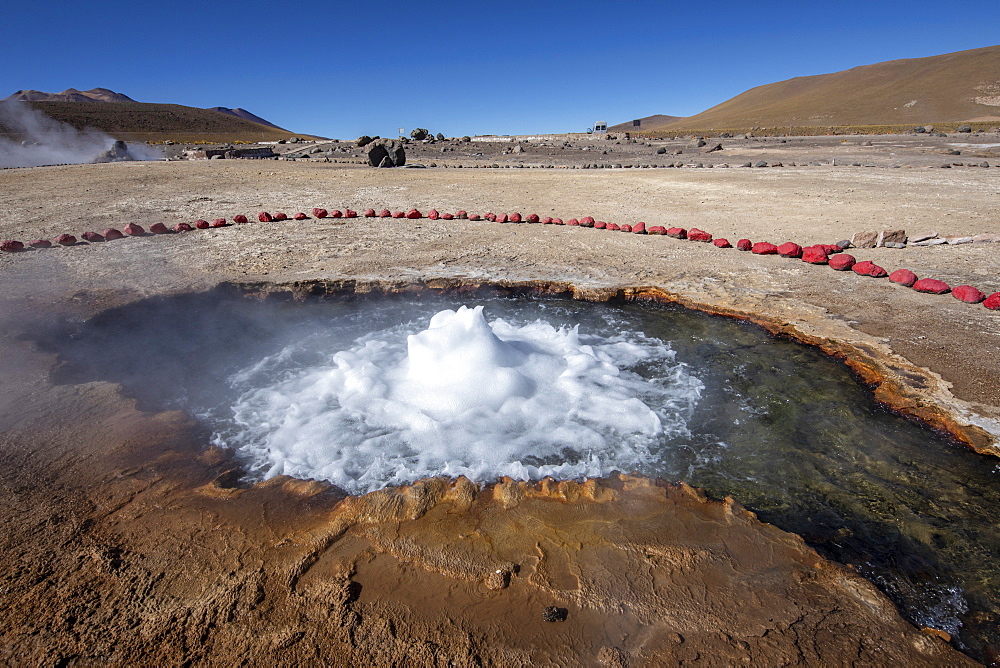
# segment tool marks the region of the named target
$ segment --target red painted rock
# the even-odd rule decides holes
[[[645,229],[643,223],[643,230],[640,232],[636,232],[632,225],[626,224],[621,224],[619,227],[621,231],[626,232],[634,233],[645,234]]]
[[[487,212],[487,213],[483,215],[483,218],[488,221],[493,222],[496,220],[497,216],[495,213],[491,212]]]
[[[270,213],[265,211],[258,214],[258,218],[259,222],[273,222],[273,218]]]
[[[595,221],[593,225],[594,229],[606,229],[608,224],[604,221]]]
[[[541,223],[544,224],[550,224],[553,222],[553,218],[548,216],[546,216],[541,219]]]
[[[378,216],[384,218],[391,217],[392,213],[387,209],[384,209],[379,212]]]
[[[666,230],[666,235],[678,239],[687,239],[687,230],[683,228],[675,227],[671,227]]]
[[[299,221],[308,219],[308,215],[303,212],[297,212],[297,213],[293,215],[293,219]]]
[[[650,226],[647,230],[648,235],[666,235],[666,229],[662,226]]]
[[[165,234],[171,232],[164,223],[155,223],[149,228],[149,232],[153,234]]]
[[[888,275],[886,271],[881,267],[869,261],[863,261],[854,263],[851,270],[860,275],[876,278],[881,278]]]
[[[330,212],[328,212],[328,216],[332,218],[341,218],[343,217],[343,213],[339,210],[334,210]]]
[[[406,216],[405,212],[401,211],[396,211],[392,212],[391,217],[395,219],[401,219],[406,217]]]
[[[328,213],[327,209],[317,207],[312,209],[312,213],[314,218],[323,218],[327,217]]]
[[[988,309],[993,310],[1000,310],[1000,292],[995,292],[987,297],[983,302],[983,306]]]
[[[539,223],[541,222],[541,218],[536,214],[530,214],[526,217],[526,221],[529,223]]]
[[[213,220],[212,227],[217,228],[224,227],[228,225],[227,221],[223,218]]]
[[[617,224],[613,223],[608,223],[606,229],[610,231],[619,231],[621,227]]]
[[[474,214],[466,214],[468,220],[477,221],[478,221],[482,218],[478,214],[472,213]]]
[[[943,294],[949,292],[951,288],[948,284],[943,281],[925,278],[915,282],[912,288],[918,292],[936,294]]]
[[[102,236],[104,237],[105,241],[109,241],[121,239],[125,236],[122,232],[114,228],[108,228],[102,231]]]
[[[233,222],[237,224],[245,224],[249,222],[247,216],[240,214],[233,217]],[[225,223],[225,219],[218,219],[215,221],[221,220]]]
[[[830,255],[844,252],[844,249],[839,246],[835,244],[822,244],[821,246],[824,248],[828,255]]]
[[[454,216],[458,219],[468,219],[468,215],[467,211],[463,210],[459,210]]]
[[[375,217],[376,213],[374,209],[369,208],[365,210],[364,215],[366,217]]]
[[[347,218],[356,218],[358,217],[358,213],[356,211],[349,209],[345,209],[344,213],[344,217]]]
[[[968,303],[980,303],[986,299],[986,295],[975,287],[968,285],[961,285],[952,289],[952,295],[961,301]]]
[[[522,216],[518,211],[513,213],[509,214],[508,221],[514,223],[518,223],[522,222]]]
[[[428,219],[435,220],[439,219],[440,215],[438,211],[436,209],[432,209],[428,212],[427,217]]]
[[[44,239],[35,240],[29,243],[30,246],[36,248],[50,248],[52,245],[51,241]]]
[[[697,228],[692,228],[688,231],[687,236],[688,240],[703,242],[712,242],[713,235]]]
[[[445,213],[441,214],[441,219],[446,220],[452,220],[454,219],[454,215],[450,213]]]
[[[509,220],[507,214],[499,214],[494,217],[494,222],[501,223],[505,223]]]
[[[809,246],[802,249],[801,258],[803,262],[814,264],[828,264],[828,255],[823,245],[816,245],[814,246]]]
[[[195,227],[199,229],[208,229],[211,225],[208,221],[202,220],[197,220],[194,224]],[[107,235],[106,236],[107,239]]]
[[[417,219],[422,218],[422,214],[416,209],[412,209],[406,213],[406,219]]]
[[[129,223],[124,227],[124,231],[126,235],[133,236],[140,236],[145,234],[145,230],[140,226],[134,223]]]
[[[566,223],[567,226],[579,226],[579,220],[578,220],[574,218],[570,218]]]
[[[285,213],[281,212],[276,212],[278,213],[273,214],[273,220],[276,221],[284,221],[288,220],[288,216]]]
[[[829,265],[832,269],[840,271],[846,271],[851,269],[856,262],[855,258],[852,255],[845,253],[840,254],[829,257],[828,262]]]
[[[552,224],[559,225],[564,225],[564,221],[560,218],[552,218]]]
[[[77,238],[70,234],[61,234],[54,238],[56,243],[61,245],[68,246],[73,245],[77,243]]]
[[[907,269],[897,269],[889,274],[889,280],[895,283],[911,288],[918,278],[915,273]]]
[[[713,245],[719,248],[732,248],[731,243],[727,239],[723,238],[717,238],[712,241]]]
[[[787,258],[798,258],[802,256],[803,251],[802,247],[795,243],[791,242],[787,242],[778,246],[777,249],[778,254]]]
[[[740,239],[737,243],[736,248],[741,251],[748,251],[752,250],[752,246],[753,246],[752,242],[748,239]]]
[[[23,242],[16,240],[7,240],[0,243],[0,251],[7,252],[16,252],[21,251],[25,248]]]
[[[594,218],[589,216],[585,216],[579,220],[579,225],[583,227],[593,227],[595,222]]]
[[[646,224],[640,221],[636,224],[631,226],[631,232],[638,234],[646,234]]]
[[[758,242],[753,244],[751,250],[753,254],[763,254],[761,255],[777,254],[777,246],[768,242]]]
[[[81,236],[83,240],[90,242],[103,242],[105,238],[101,234],[91,231],[86,231]]]
[[[192,231],[193,229],[191,225],[182,221],[174,226],[174,231],[179,233],[182,232]]]

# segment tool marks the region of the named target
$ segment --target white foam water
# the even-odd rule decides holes
[[[579,326],[558,328],[541,320],[519,325],[499,319],[487,323],[482,306],[438,312],[422,332],[403,326],[364,335],[349,348],[327,356],[321,364],[295,364],[309,341],[300,342],[232,376],[231,382],[239,397],[232,409],[231,426],[216,433],[215,443],[237,449],[263,478],[281,474],[328,480],[351,493],[361,493],[434,475],[465,476],[481,482],[507,475],[517,479],[537,479],[547,475],[576,479],[636,469],[652,458],[650,448],[661,439],[687,435],[686,424],[704,388],[664,342],[635,332],[606,337],[580,334]],[[655,372],[642,378],[634,369],[640,365]]]

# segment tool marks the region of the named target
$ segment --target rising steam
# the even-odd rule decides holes
[[[100,160],[107,153],[115,148],[116,142],[114,138],[90,127],[80,131],[70,125],[51,118],[24,102],[12,100],[1,100],[0,105],[0,125],[11,135],[21,138],[18,142],[0,136],[0,168],[13,167],[32,167],[45,165],[90,163]],[[146,146],[127,146],[126,156],[116,159],[153,160],[162,158]]]

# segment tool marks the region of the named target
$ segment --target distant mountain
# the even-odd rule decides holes
[[[81,91],[71,88],[59,93],[49,93],[33,90],[20,90],[4,99],[34,102],[47,102],[51,101],[66,102],[134,102],[129,96],[103,88],[96,88],[86,91]]]
[[[222,107],[213,107],[208,109],[233,116],[278,129],[283,131],[284,129],[242,108],[237,108],[233,109]]]
[[[644,118],[641,129],[654,131],[715,130],[762,127],[820,127],[839,126],[916,125],[951,122],[1000,121],[1000,45],[922,58],[897,60],[862,66],[834,73],[800,77],[756,87],[696,115],[679,119],[657,127],[648,127]],[[627,129],[628,122],[613,128]]]
[[[683,117],[658,114],[637,119],[640,122],[638,128],[632,120],[612,126],[608,128],[608,132],[648,131],[654,130],[672,123],[683,119]]]

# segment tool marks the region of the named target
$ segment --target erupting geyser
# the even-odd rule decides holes
[[[215,436],[218,443],[238,448],[267,477],[280,474],[329,480],[354,494],[435,475],[467,476],[475,480],[491,480],[502,475],[528,480],[550,475],[566,478],[606,475],[615,469],[630,470],[649,460],[655,438],[686,433],[686,422],[700,395],[702,384],[673,360],[673,351],[661,341],[638,336],[584,337],[576,327],[556,327],[541,320],[520,326],[498,319],[488,324],[481,307],[463,307],[434,314],[427,329],[411,334],[399,327],[359,338],[351,348],[334,354],[326,364],[286,376],[275,372],[294,351],[287,349],[234,376],[236,387],[248,387],[233,408],[235,429]],[[628,369],[640,363],[657,363],[668,370],[664,377],[650,381]],[[277,375],[281,380],[261,388],[260,377]]]

